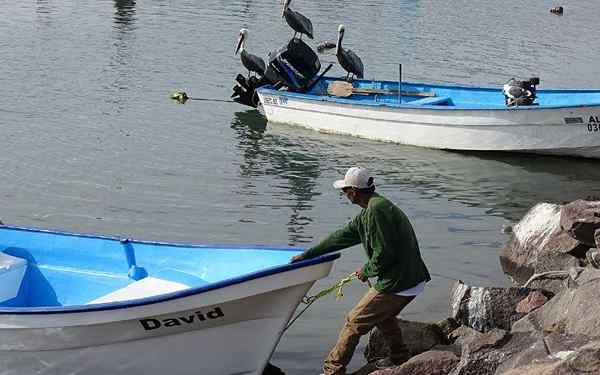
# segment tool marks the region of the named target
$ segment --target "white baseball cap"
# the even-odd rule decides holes
[[[372,178],[367,170],[361,167],[351,167],[347,171],[343,180],[338,180],[333,183],[333,187],[337,189],[342,189],[348,187],[352,187],[360,189],[366,189],[370,188],[374,186]]]

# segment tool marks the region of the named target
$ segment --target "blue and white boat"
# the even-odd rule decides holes
[[[0,226],[0,374],[88,375],[125,374],[163,375],[168,374],[220,375],[231,374],[261,374],[296,307],[315,281],[328,275],[337,253],[289,265],[289,258],[299,253],[298,249],[283,248],[206,246],[159,243],[14,227]]]
[[[328,94],[328,87],[341,80],[324,77],[308,91],[304,93],[273,89],[270,85],[256,89],[267,121],[301,126],[322,132],[344,134],[371,139],[438,149],[485,151],[504,151],[576,156],[596,158],[600,157],[600,90],[536,90],[537,97],[532,104],[508,106],[502,88],[491,88],[384,81],[354,80],[351,95],[344,97]]]

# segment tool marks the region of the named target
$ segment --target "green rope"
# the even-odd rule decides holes
[[[343,292],[342,290],[344,285],[358,278],[357,277],[356,273],[353,273],[348,276],[342,279],[341,279],[332,286],[330,288],[324,289],[312,296],[308,296],[304,297],[302,302],[306,304],[312,303],[316,300],[325,296],[336,290],[337,290],[336,295],[336,301],[343,297]]]
[[[348,276],[337,281],[335,284],[328,288],[324,289],[320,291],[316,294],[311,296],[306,296],[302,298],[302,303],[307,304],[287,325],[284,329],[284,333],[310,306],[311,306],[313,302],[337,290],[336,295],[336,302],[343,297],[343,288],[345,284],[349,283],[358,278],[357,274],[354,272]]]

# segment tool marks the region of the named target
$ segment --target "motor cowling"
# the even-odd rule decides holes
[[[536,98],[536,87],[539,83],[539,77],[533,77],[528,80],[519,81],[514,78],[510,79],[503,87],[503,93],[505,97],[505,102],[506,106],[533,105]]]

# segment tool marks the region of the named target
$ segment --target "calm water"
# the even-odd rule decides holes
[[[142,239],[207,243],[246,243],[309,246],[359,212],[331,188],[331,182],[356,163],[372,169],[381,192],[401,206],[412,219],[420,239],[423,255],[435,278],[426,291],[405,312],[406,319],[435,320],[447,316],[449,280],[459,278],[473,285],[506,285],[496,255],[508,238],[501,231],[539,201],[561,202],[600,193],[598,161],[498,154],[465,154],[415,148],[323,134],[265,122],[257,112],[235,104],[203,102],[176,105],[167,98],[180,88],[197,97],[227,98],[241,65],[233,53],[239,28],[249,28],[248,50],[261,56],[285,43],[292,33],[280,16],[281,4],[278,0],[236,1],[40,1],[0,1],[0,139],[0,194],[2,201],[1,219],[7,224],[126,236]],[[511,77],[541,76],[541,88],[600,88],[598,53],[600,8],[594,0],[569,1],[561,18],[548,13],[555,1],[370,1],[326,1],[295,0],[291,6],[313,19],[316,41],[334,40],[338,23],[346,24],[346,44],[363,58],[367,78],[396,79],[397,63],[402,62],[406,79],[500,86]],[[291,374],[317,373],[321,360],[335,340],[344,315],[366,289],[358,284],[348,287],[342,302],[332,298],[316,303],[285,335],[272,360]],[[361,247],[346,250],[329,278],[318,283],[315,291],[354,271],[364,260]],[[356,354],[353,366],[359,366],[362,355]],[[321,61],[333,61],[336,57],[326,54]],[[337,66],[331,73],[342,74]]]

